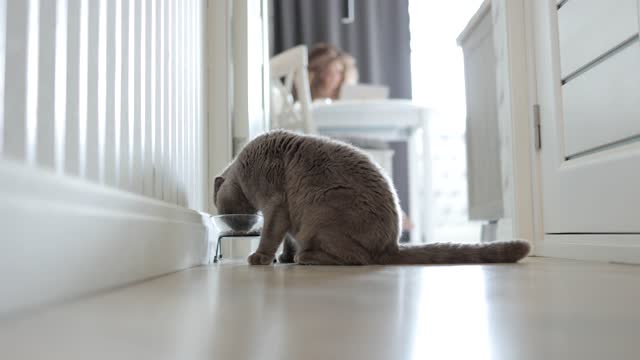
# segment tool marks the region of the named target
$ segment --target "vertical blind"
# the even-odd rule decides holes
[[[203,211],[206,203],[206,132],[203,75],[204,17],[206,2],[198,0],[0,0],[0,146],[0,157],[22,162],[27,166],[45,168],[64,176],[73,176]]]

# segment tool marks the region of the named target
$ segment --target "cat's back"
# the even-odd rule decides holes
[[[374,164],[366,153],[348,144],[322,137],[293,134],[285,156],[286,167],[289,172],[290,177],[295,177],[296,183],[314,185],[322,187],[339,184],[357,190],[385,191],[390,189],[387,178],[381,173],[380,167]]]
[[[320,186],[341,184],[350,188],[379,190],[377,188],[389,189],[388,179],[381,173],[380,168],[371,161],[368,155],[353,146],[324,137],[297,134],[286,130],[274,130],[258,136],[245,147],[239,156],[239,160],[244,163],[246,168],[257,170],[255,174],[260,174],[262,170],[272,172],[276,169],[285,182],[289,182],[296,186]]]

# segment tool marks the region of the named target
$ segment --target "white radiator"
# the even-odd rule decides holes
[[[195,209],[204,209],[206,199],[203,172],[205,138],[202,93],[203,2],[192,0],[121,1],[117,0],[5,0],[0,2],[1,52],[3,101],[0,105],[0,153],[5,157],[70,176],[74,176]]]
[[[205,120],[204,83],[205,0],[0,0],[0,142],[0,279],[3,295],[0,299],[0,314],[27,307],[169,272],[202,262],[208,234],[206,218],[194,210],[205,211],[207,204],[207,128]]]

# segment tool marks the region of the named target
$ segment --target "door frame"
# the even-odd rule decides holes
[[[216,1],[208,0],[207,5],[207,29],[206,44],[207,54],[206,97],[208,105],[207,123],[208,149],[208,194],[207,209],[212,215],[217,212],[212,198],[215,176],[223,171],[243,144],[260,133],[268,129],[269,105],[268,26],[268,0],[224,0]],[[249,31],[260,31],[259,35],[264,45],[261,53],[262,59],[255,59],[248,61],[249,47],[259,40],[255,33]],[[249,72],[260,73],[261,81],[260,91],[255,91],[249,84],[256,79],[249,79]],[[251,18],[258,10],[263,21],[262,25],[258,27],[251,23]],[[252,103],[246,101],[250,96]],[[257,106],[262,110],[256,111]]]
[[[207,0],[207,31],[206,42],[207,54],[206,97],[208,105],[207,124],[208,147],[207,176],[208,183],[207,209],[210,214],[218,214],[213,200],[214,182],[216,176],[224,170],[245,143],[260,133],[268,129],[269,103],[268,28],[268,0]],[[236,239],[232,242],[222,241],[222,251],[226,257],[242,257],[248,255],[258,247],[256,238]],[[259,37],[263,40],[262,59],[249,59],[250,48],[259,40],[255,33],[249,31],[260,31]],[[256,80],[249,77],[249,71],[262,75],[261,91],[255,91],[249,82]],[[263,23],[258,27],[251,22],[258,11]],[[257,105],[261,105],[261,111],[256,111]]]
[[[216,214],[216,209],[213,200],[214,179],[216,174],[220,173],[233,158],[233,128],[232,124],[233,102],[232,12],[232,0],[224,0],[220,1],[207,1],[207,20],[206,47],[207,51],[206,68],[206,79],[207,88],[205,94],[208,105],[207,109],[208,163],[205,167],[208,171],[207,207],[209,214]]]
[[[492,0],[491,4],[497,65],[498,113],[501,143],[506,148],[501,151],[504,216],[498,223],[498,238],[514,237],[531,241],[533,246],[532,255],[538,255],[537,244],[545,238],[542,221],[542,204],[539,159],[535,146],[535,139],[533,106],[537,101],[535,58],[532,29],[531,2],[524,0]]]

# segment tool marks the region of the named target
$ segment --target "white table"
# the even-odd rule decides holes
[[[427,239],[432,239],[430,215],[431,193],[430,150],[428,138],[428,121],[431,113],[429,109],[415,104],[408,100],[369,100],[365,101],[338,101],[330,103],[317,102],[313,104],[312,111],[313,120],[321,134],[329,136],[354,136],[374,138],[387,141],[408,141],[409,197],[409,214],[415,225],[411,233],[411,242],[423,242]]]

